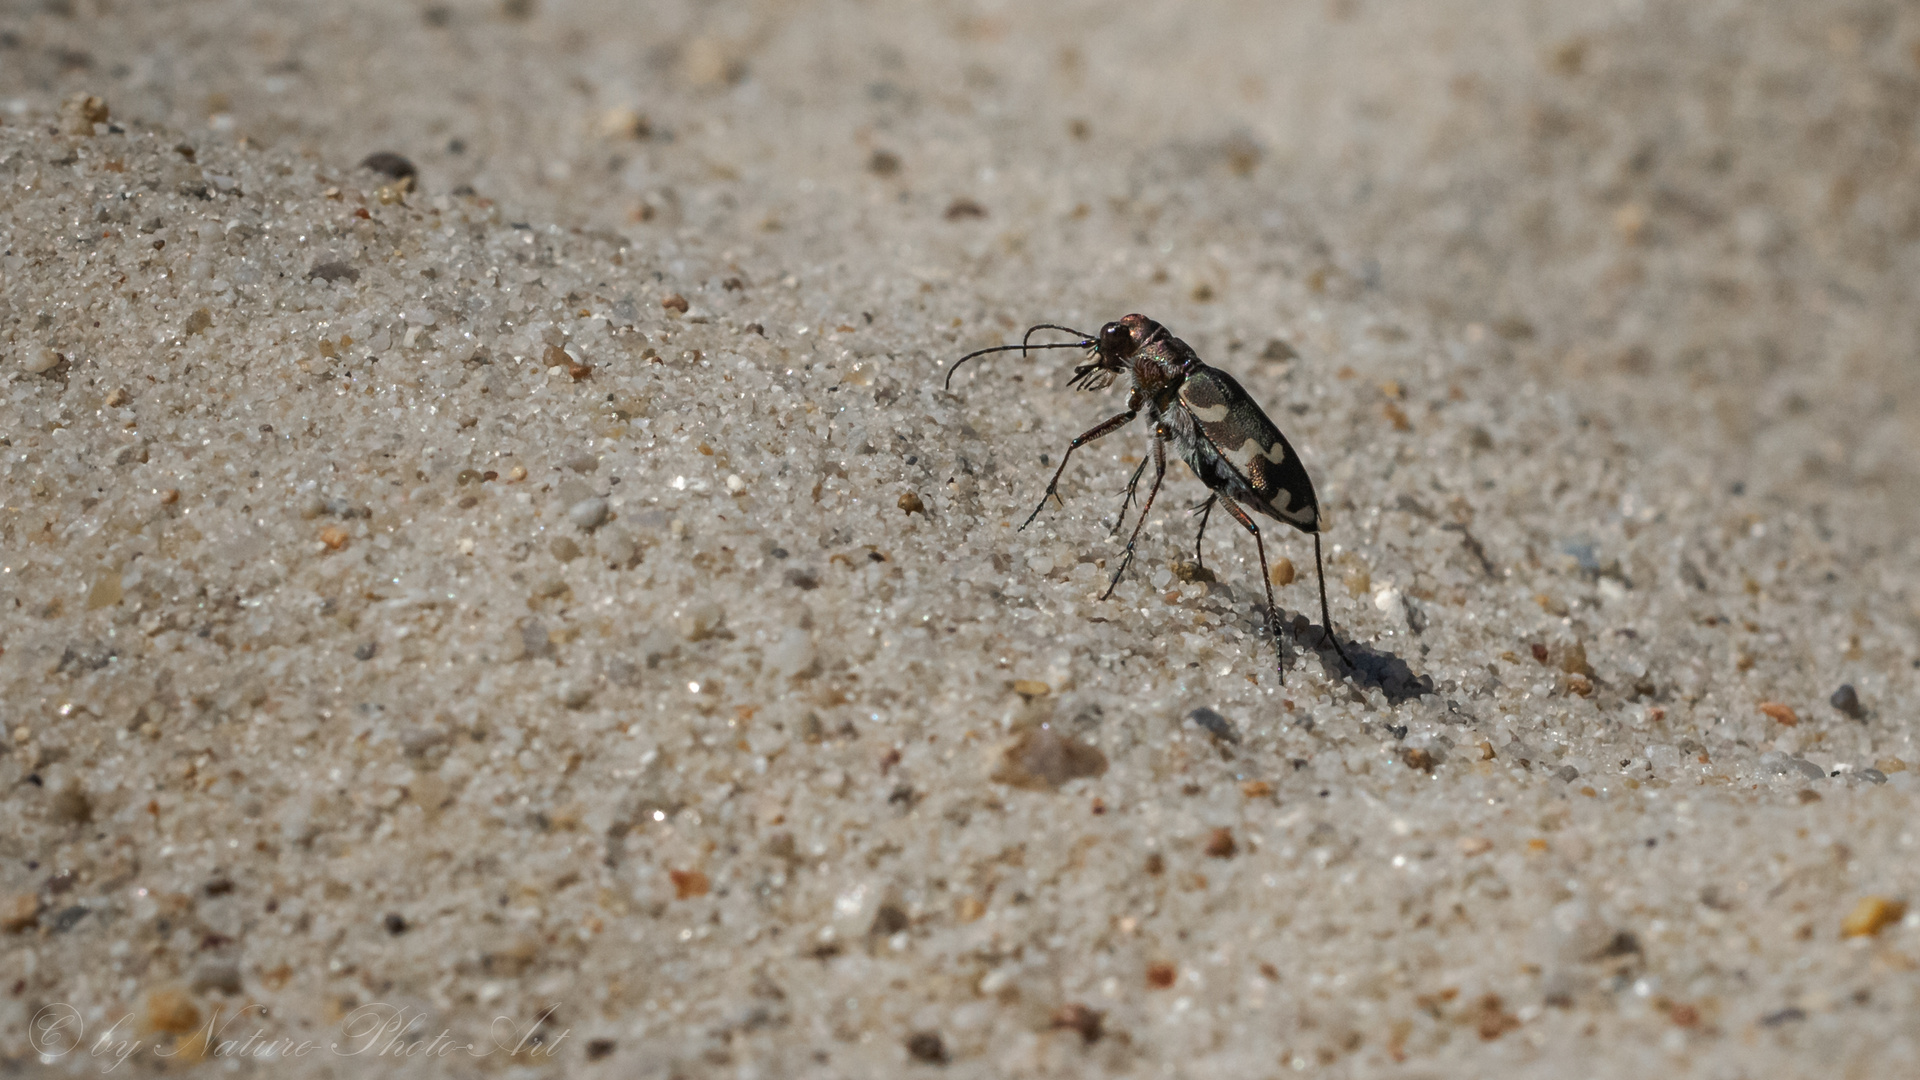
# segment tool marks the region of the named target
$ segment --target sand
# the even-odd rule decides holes
[[[637,5],[551,0],[390,5],[70,0],[0,10],[0,1066],[73,1075],[201,1069],[257,1076],[1888,1076],[1920,1071],[1914,714],[1920,651],[1915,135],[1920,19],[1902,5],[1161,5]],[[1308,537],[1265,529],[1287,632],[1270,638],[1252,540],[1217,513],[1195,564],[1197,480],[1176,463],[1118,588],[1121,492],[1151,446],[1143,423],[1076,451],[1053,501],[1023,530],[1071,438],[1124,407],[1122,390],[1070,390],[1071,351],[953,360],[1045,321],[1083,328],[1144,311],[1245,384],[1302,453],[1326,510],[1332,621],[1352,668],[1324,643]]]

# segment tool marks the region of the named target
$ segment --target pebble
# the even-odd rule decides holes
[[[149,993],[144,1002],[144,1016],[143,1027],[148,1031],[178,1034],[190,1033],[199,1026],[201,1014],[190,995],[180,987],[164,987]]]
[[[411,161],[402,155],[391,152],[375,152],[362,159],[359,167],[370,170],[394,180],[407,180],[417,177],[417,169]]]
[[[1191,711],[1187,718],[1220,741],[1237,744],[1240,740],[1238,734],[1229,720],[1223,715],[1208,707],[1199,707]]]
[[[1078,1033],[1085,1044],[1092,1044],[1099,1041],[1102,1036],[1104,1014],[1079,1003],[1071,1003],[1056,1009],[1050,1019],[1050,1028],[1057,1030],[1070,1030]]]
[[[1072,779],[1102,776],[1108,768],[1107,758],[1098,748],[1045,727],[1026,730],[1006,749],[1000,766],[991,777],[994,781],[1027,790],[1053,791]]]
[[[95,125],[109,123],[110,109],[104,100],[95,95],[80,93],[69,97],[61,107],[62,129],[66,134],[91,137],[95,132]]]
[[[242,992],[242,973],[239,965],[229,960],[207,960],[196,966],[191,982],[191,989],[198,994],[214,991],[224,994],[238,994]]]
[[[1871,895],[1860,899],[1842,922],[1841,933],[1844,938],[1878,935],[1885,927],[1897,923],[1905,916],[1907,908],[1904,902],[1883,896]]]
[[[812,669],[816,655],[810,632],[802,628],[792,627],[784,631],[780,640],[765,652],[764,661],[773,672],[784,678],[792,678]]]
[[[1810,780],[1827,779],[1827,774],[1819,766],[1802,758],[1791,756],[1780,751],[1770,751],[1760,756],[1758,765],[1762,773],[1781,776],[1798,775]]]
[[[637,542],[623,530],[613,529],[599,535],[596,544],[598,553],[609,569],[621,570],[630,568],[640,561],[641,553]]]
[[[1834,691],[1829,700],[1832,707],[1851,718],[1858,720],[1864,718],[1865,711],[1852,684],[1843,684]]]
[[[594,496],[576,502],[568,509],[568,517],[579,528],[586,531],[591,531],[597,528],[607,520],[611,506],[605,497]]]
[[[906,1049],[912,1058],[922,1063],[945,1065],[948,1060],[948,1054],[941,1036],[936,1032],[923,1031],[912,1034],[906,1041]]]
[[[1777,702],[1761,702],[1757,707],[1759,711],[1784,726],[1791,727],[1797,726],[1799,719],[1796,712],[1790,706]]]
[[[33,926],[37,918],[39,907],[38,898],[31,892],[21,892],[0,899],[0,930],[10,933],[21,932]]]
[[[19,362],[22,368],[30,374],[41,374],[55,367],[60,362],[60,355],[50,347],[29,347],[21,354]]]
[[[1210,831],[1204,849],[1206,855],[1213,858],[1222,859],[1232,858],[1237,852],[1237,845],[1233,837],[1231,827],[1216,827]]]

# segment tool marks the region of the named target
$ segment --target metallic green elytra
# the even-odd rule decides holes
[[[1087,351],[1089,362],[1077,367],[1068,386],[1101,390],[1124,374],[1132,379],[1127,409],[1072,440],[1040,503],[1021,528],[1033,522],[1049,498],[1057,498],[1057,485],[1074,450],[1125,426],[1145,411],[1153,431],[1154,480],[1107,591],[1109,596],[1130,564],[1139,534],[1164,478],[1169,443],[1212,492],[1201,508],[1196,562],[1209,513],[1217,502],[1255,538],[1267,598],[1269,629],[1278,636],[1279,621],[1260,529],[1242,506],[1313,535],[1325,638],[1344,662],[1351,663],[1333,632],[1325,589],[1320,537],[1326,523],[1303,463],[1277,427],[1233,376],[1203,363],[1192,348],[1147,316],[1132,313],[1090,335],[1056,324],[1041,324],[1029,329],[1021,344],[982,349],[962,357],[949,369],[947,380],[967,360],[993,352],[1076,347]],[[1033,333],[1050,328],[1075,335],[1077,341],[1030,344]],[[1144,461],[1129,482],[1115,530],[1121,525],[1146,465]]]

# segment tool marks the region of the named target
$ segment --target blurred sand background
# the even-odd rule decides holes
[[[143,1040],[126,1069],[163,1070],[162,1048],[256,1075],[784,1075],[1883,1076],[1920,1070],[1914,806],[1920,323],[1920,10],[1894,3],[951,5],[14,1],[0,8],[0,492],[0,1064],[89,1074],[101,1031]],[[1216,519],[1200,576],[1184,507],[1201,488],[1176,465],[1129,581],[1102,604],[1118,492],[1148,443],[1137,429],[1077,453],[1058,505],[1017,533],[1068,440],[1120,406],[1066,390],[1062,356],[983,361],[942,391],[945,364],[1042,320],[1087,327],[1138,309],[1241,378],[1301,448],[1332,515],[1334,619],[1357,673],[1301,633],[1276,684],[1250,542]],[[196,1034],[238,1015],[237,1032],[341,1044],[313,1054],[247,1054]],[[1285,536],[1287,612],[1317,613],[1301,538]],[[434,1038],[487,1047],[495,1016],[515,1032],[487,1056],[433,1053]],[[385,1061],[345,1035],[399,1017]],[[382,151],[413,163],[412,186],[359,164]]]

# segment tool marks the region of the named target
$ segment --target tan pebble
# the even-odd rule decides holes
[[[1757,706],[1758,710],[1784,726],[1792,727],[1797,726],[1799,719],[1796,713],[1790,706],[1776,702],[1762,702]]]
[[[515,465],[507,472],[507,479],[509,483],[524,481],[528,475],[528,472],[523,466]]]
[[[990,778],[996,782],[1029,790],[1050,791],[1073,779],[1100,776],[1109,768],[1106,756],[1096,747],[1046,728],[1035,728],[1025,732],[1005,750],[999,767]]]
[[[195,1030],[200,1024],[200,1012],[190,995],[183,989],[176,987],[166,987],[150,992],[145,999],[142,1024],[145,1031],[155,1033],[183,1034]]]
[[[24,370],[32,374],[41,374],[55,367],[61,360],[60,354],[54,349],[47,347],[29,347],[20,357],[20,363]]]
[[[109,123],[110,111],[107,102],[95,95],[80,93],[69,97],[63,104],[61,110],[62,126],[65,133],[71,135],[90,136],[94,135],[94,125]]]
[[[1210,831],[1204,850],[1209,857],[1224,859],[1233,857],[1237,852],[1237,846],[1230,827],[1218,827]]]
[[[1272,795],[1274,789],[1269,782],[1258,780],[1248,780],[1241,783],[1241,789],[1243,796],[1250,799],[1264,797]]]
[[[1165,989],[1171,987],[1177,979],[1177,970],[1171,963],[1154,963],[1148,967],[1145,974],[1147,983],[1152,989]]]
[[[1030,700],[1050,694],[1051,690],[1050,686],[1046,683],[1034,680],[1016,680],[1013,684],[1012,688],[1015,693]]]
[[[22,892],[0,899],[0,929],[10,933],[22,932],[34,925],[38,912],[38,901],[36,896],[29,892]]]
[[[178,502],[181,493],[176,489],[166,489],[160,493],[160,502],[164,505],[172,505]]]
[[[1842,922],[1841,931],[1844,938],[1876,935],[1886,927],[1898,922],[1905,916],[1907,908],[1905,902],[1882,896],[1867,896],[1860,900]]]
[[[1583,697],[1590,697],[1594,690],[1591,680],[1582,675],[1569,675],[1568,680],[1568,689],[1570,693]]]
[[[710,890],[710,880],[701,870],[673,870],[668,873],[674,885],[677,899],[689,899],[706,895]]]
[[[966,896],[959,901],[956,915],[962,923],[970,923],[976,921],[982,917],[986,910],[986,904],[976,896]]]
[[[1432,772],[1436,763],[1431,753],[1423,749],[1406,749],[1402,755],[1403,761],[1410,768],[1426,772]]]
[[[1908,766],[1903,760],[1897,757],[1886,757],[1877,760],[1874,767],[1883,773],[1890,774],[1907,771]]]
[[[663,309],[676,314],[685,314],[690,308],[689,302],[682,296],[676,293],[663,298],[660,302]]]
[[[542,364],[546,367],[571,367],[574,363],[573,359],[562,347],[555,345],[547,345],[543,351],[542,356]]]
[[[1290,584],[1295,580],[1296,572],[1294,565],[1287,557],[1280,557],[1274,561],[1270,569],[1269,576],[1273,585],[1277,587],[1284,587]]]
[[[1351,596],[1358,597],[1365,595],[1370,591],[1371,585],[1370,573],[1366,567],[1353,567],[1346,571],[1343,578],[1345,584]]]
[[[122,581],[120,571],[109,568],[100,571],[96,574],[88,595],[87,606],[88,610],[99,610],[119,604],[123,597]]]
[[[349,535],[346,530],[338,526],[329,526],[322,529],[319,535],[321,542],[328,548],[334,551],[344,550],[349,544]]]
[[[906,514],[920,513],[925,516],[926,510],[925,505],[917,493],[909,491],[901,495],[897,502],[898,507]]]
[[[1495,846],[1490,839],[1478,836],[1473,837],[1461,837],[1458,841],[1458,847],[1463,856],[1471,857],[1486,853]]]

